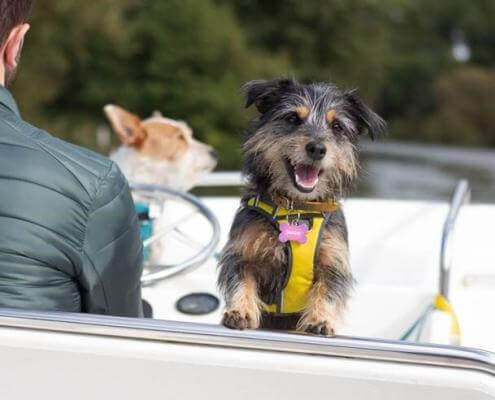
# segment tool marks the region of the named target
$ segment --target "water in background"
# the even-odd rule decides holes
[[[360,181],[356,190],[351,197],[365,197],[395,199],[427,200],[448,201],[458,180],[462,178],[467,178],[471,184],[472,192],[472,202],[483,203],[495,203],[495,150],[471,149],[465,148],[382,141],[362,144],[361,158],[362,170],[360,174]],[[193,190],[194,194],[201,196],[239,196],[241,192],[240,187],[198,187]]]
[[[446,201],[450,196],[457,181],[462,178],[467,178],[472,186],[472,202],[495,203],[495,150],[474,149],[394,142],[371,143],[363,144],[361,181],[354,196],[379,198],[402,199],[438,200]]]

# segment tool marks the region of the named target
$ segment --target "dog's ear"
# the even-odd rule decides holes
[[[141,119],[136,115],[131,113],[116,105],[105,105],[104,111],[111,124],[113,129],[120,139],[123,144],[134,146],[138,146],[143,142],[146,137],[146,131],[141,123]]]
[[[372,140],[377,136],[386,132],[387,124],[378,114],[373,111],[356,95],[355,91],[350,91],[345,94],[345,99],[347,103],[347,109],[356,121],[359,135],[368,133]]]
[[[264,114],[268,111],[278,102],[283,91],[287,90],[296,83],[293,79],[278,78],[270,81],[264,80],[256,80],[246,83],[243,87],[243,91],[246,103],[244,107],[248,108],[254,104],[260,113]]]

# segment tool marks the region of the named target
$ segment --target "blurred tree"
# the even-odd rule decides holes
[[[97,126],[106,126],[101,107],[108,103],[120,104],[144,117],[157,108],[170,118],[183,119],[190,124],[198,137],[220,149],[223,168],[238,168],[240,161],[240,132],[247,119],[239,92],[240,87],[246,80],[292,74],[303,80],[332,80],[343,86],[359,88],[361,93],[390,123],[390,137],[396,139],[423,140],[471,145],[495,145],[492,116],[489,108],[494,79],[495,57],[495,0],[479,0],[470,3],[464,0],[309,0],[302,2],[294,0],[274,1],[252,0],[100,0],[96,2],[65,0],[61,2],[38,2],[14,91],[26,118],[60,136],[76,143],[95,148]],[[454,57],[453,47],[460,40],[464,46],[464,58]]]
[[[244,81],[261,76],[272,76],[287,64],[282,57],[270,57],[247,46],[242,33],[230,11],[209,1],[179,0],[160,1],[106,0],[84,4],[77,0],[60,2],[38,3],[31,33],[26,44],[20,74],[13,88],[26,117],[62,137],[86,146],[95,148],[95,134],[98,124],[105,123],[102,112],[103,105],[110,103],[120,104],[144,117],[159,108],[166,116],[187,121],[200,139],[207,141],[221,150],[223,167],[238,167],[240,151],[240,133],[246,121],[239,90]]]
[[[230,5],[247,31],[251,42],[258,47],[287,56],[291,60],[292,66],[291,72],[304,81],[329,80],[348,87],[358,87],[366,98],[372,102],[376,100],[384,84],[387,59],[390,55],[389,36],[390,14],[388,10],[390,1],[350,0],[314,0],[302,2],[297,0],[274,1],[254,0],[217,0],[217,3]]]
[[[246,121],[239,89],[245,81],[259,77],[276,75],[277,65],[285,65],[281,59],[269,56],[247,46],[243,33],[230,11],[225,7],[218,6],[209,0],[198,2],[194,0],[169,0],[165,2],[151,1],[136,1],[128,11],[128,29],[131,36],[132,53],[127,66],[127,79],[114,94],[117,99],[143,115],[150,111],[150,107],[161,108],[164,114],[187,121],[193,128],[199,138],[207,141],[221,151],[223,167],[238,167],[240,156],[240,132]]]
[[[95,147],[95,131],[96,123],[102,120],[101,109],[102,101],[110,96],[109,87],[124,79],[119,63],[125,59],[126,43],[127,39],[122,16],[122,7],[126,4],[126,0],[104,0],[82,4],[77,0],[65,0],[61,2],[35,2],[36,6],[31,31],[28,35],[23,53],[19,75],[15,81],[13,87],[22,112],[27,119],[72,142],[90,147]]]
[[[458,118],[453,116],[458,110],[455,100],[448,98],[446,86],[461,78],[458,72],[452,75],[451,71],[458,71],[459,63],[495,65],[495,55],[493,51],[495,32],[494,24],[490,22],[495,14],[495,2],[488,0],[469,2],[461,0],[409,0],[403,2],[395,11],[395,17],[391,22],[391,36],[392,56],[388,61],[388,77],[381,96],[379,107],[385,118],[390,121],[390,131],[394,138],[455,144],[472,145],[494,145],[493,129],[486,132],[475,120],[468,121],[474,114],[465,115],[462,120],[465,127],[454,134],[445,130],[457,124]],[[463,74],[462,80],[465,89],[472,85],[477,88],[482,80],[487,84],[487,93],[490,89],[489,80],[494,79],[487,76],[482,77],[479,71],[467,68]],[[463,39],[469,53],[464,60],[454,58],[454,47],[459,36]],[[451,125],[446,119],[449,114],[453,119]]]
[[[419,121],[419,125],[427,138],[431,137],[435,141],[443,143],[472,146],[481,146],[486,145],[495,146],[495,114],[493,110],[493,100],[495,96],[495,68],[469,67],[458,68],[439,78],[435,83],[435,99],[438,106],[435,112],[424,120]]]
[[[495,26],[492,22],[495,12],[495,2],[491,0],[468,2],[461,0],[382,0],[310,0],[303,2],[295,0],[275,1],[251,0],[217,0],[218,4],[230,4],[247,31],[251,43],[276,53],[286,54],[292,62],[292,71],[305,80],[332,80],[340,84],[359,88],[365,99],[372,103],[390,123],[390,136],[396,139],[439,141],[446,139],[445,132],[435,131],[430,123],[428,131],[417,129],[427,120],[431,121],[440,108],[445,109],[438,91],[438,79],[457,67],[459,63],[453,56],[453,47],[456,35],[464,38],[471,57],[470,64],[495,65]],[[462,133],[473,137],[459,138],[457,143],[486,145],[494,142],[479,131],[480,127],[474,122],[470,125],[478,127]],[[485,137],[484,141],[478,141],[475,137]]]

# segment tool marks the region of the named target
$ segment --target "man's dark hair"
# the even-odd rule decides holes
[[[30,16],[33,2],[33,0],[0,0],[0,46],[3,45],[11,31],[15,27],[28,21]]]

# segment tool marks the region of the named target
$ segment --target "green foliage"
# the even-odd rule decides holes
[[[207,141],[220,150],[224,167],[237,167],[240,153],[240,133],[246,121],[239,90],[243,82],[261,76],[275,75],[273,67],[277,60],[264,61],[269,58],[247,46],[242,32],[228,9],[214,5],[211,1],[179,0],[169,0],[165,2],[137,2],[129,12],[133,17],[129,19],[127,28],[131,33],[132,49],[131,60],[127,73],[128,77],[121,90],[113,93],[118,101],[143,114],[150,112],[150,107],[159,108],[167,115],[188,121],[199,138]]]
[[[25,44],[19,74],[14,84],[13,89],[25,118],[63,138],[88,147],[95,147],[95,133],[96,125],[104,120],[100,109],[111,95],[111,90],[125,78],[125,73],[118,65],[124,60],[126,40],[121,5],[125,1],[117,0],[101,0],[97,2],[85,2],[83,7],[79,0],[65,0],[61,2],[36,2],[35,16]]]
[[[451,54],[455,34],[463,34],[472,52],[471,65],[495,66],[495,25],[492,21],[495,14],[495,2],[488,0],[469,2],[462,0],[313,0],[309,1],[217,0],[221,4],[230,4],[243,24],[252,43],[276,53],[287,54],[298,76],[308,80],[330,79],[347,86],[358,87],[361,93],[390,123],[390,138],[477,145],[493,145],[495,139],[493,129],[478,123],[480,115],[469,114],[463,123],[471,129],[462,129],[454,136],[446,131],[447,125],[438,121],[447,119],[447,114],[454,114],[456,106],[442,95],[439,81],[445,75],[451,78],[450,72],[460,67]],[[465,87],[478,87],[481,78],[472,73],[463,77]],[[488,91],[494,77],[486,75],[484,79]],[[483,105],[480,112],[488,112]]]
[[[251,42],[258,47],[265,48],[272,52],[285,54],[291,61],[293,71],[298,78],[309,81],[320,80],[332,80],[345,86],[352,87],[358,84],[369,99],[375,99],[384,83],[385,61],[389,50],[387,46],[388,22],[390,18],[385,7],[380,2],[356,0],[320,0],[304,1],[296,0],[274,1],[254,0],[250,1],[240,0],[217,0],[223,4],[228,4],[234,7],[240,20],[247,31]]]
[[[222,167],[238,168],[240,152],[240,133],[247,120],[242,106],[240,87],[245,81],[262,76],[275,76],[280,69],[285,69],[283,57],[269,57],[256,49],[249,48],[242,33],[230,11],[207,0],[199,2],[192,0],[142,1],[125,1],[103,0],[90,3],[71,0],[62,2],[51,2],[38,7],[31,35],[26,45],[21,71],[14,89],[26,117],[67,139],[86,146],[95,147],[95,134],[97,126],[105,123],[101,108],[108,103],[119,104],[145,117],[155,110],[161,110],[165,116],[188,121],[197,136],[217,147],[222,155]]]
[[[495,146],[495,114],[493,110],[493,100],[495,96],[495,68],[489,69],[478,67],[465,67],[454,70],[438,79],[435,84],[435,96],[438,106],[437,111],[420,123],[424,126],[423,131],[426,136],[445,143],[473,146],[480,146],[484,145]]]
[[[108,103],[119,104],[145,117],[155,110],[161,110],[166,116],[187,121],[193,128],[196,135],[219,149],[223,168],[238,168],[240,160],[240,134],[247,119],[239,89],[246,80],[292,74],[303,80],[331,80],[348,87],[357,87],[365,99],[390,122],[390,138],[470,145],[495,145],[495,123],[489,106],[494,94],[495,40],[495,2],[491,0],[468,2],[464,0],[308,0],[304,2],[293,0],[276,1],[254,0],[100,0],[96,2],[65,0],[61,2],[38,2],[32,29],[27,39],[19,75],[13,88],[26,118],[54,133],[73,142],[95,148],[97,127],[106,125],[101,108]],[[471,58],[467,64],[459,64],[452,56],[453,40],[461,34],[471,48]]]

